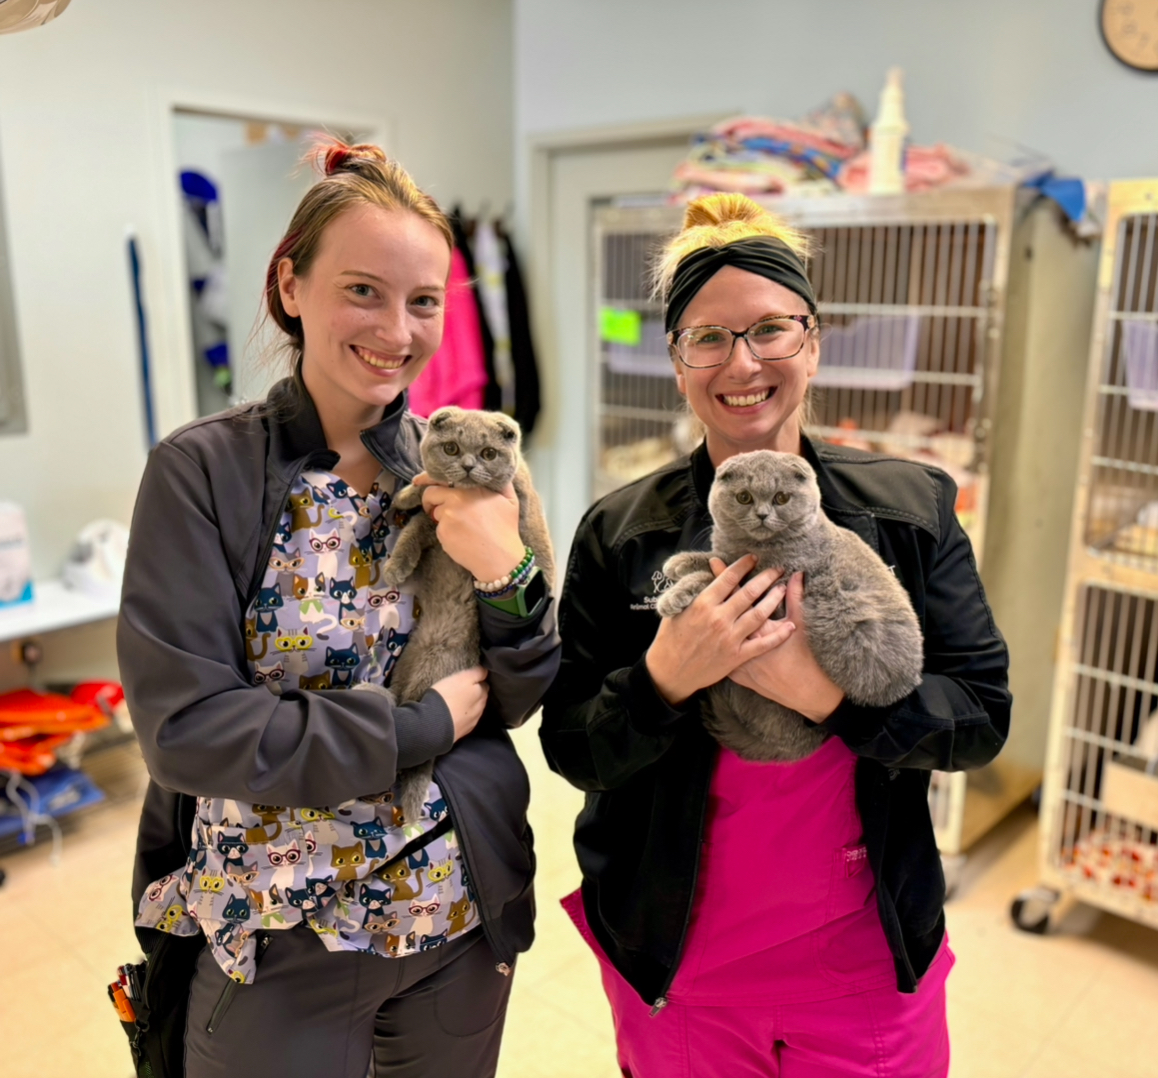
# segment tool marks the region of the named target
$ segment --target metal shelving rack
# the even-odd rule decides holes
[[[810,269],[825,326],[809,435],[929,461],[949,470],[959,485],[958,516],[982,565],[999,624],[1029,608],[1026,635],[1041,637],[1043,625],[1057,624],[1072,490],[1027,506],[1019,484],[1034,468],[1076,468],[1076,452],[1048,444],[1025,444],[1026,415],[1077,425],[1094,256],[1068,240],[1054,214],[1012,187],[882,197],[858,196],[774,200],[769,207],[812,235],[818,244]],[[661,309],[647,294],[647,268],[660,242],[680,228],[682,206],[623,206],[593,210],[593,318],[627,310],[640,316],[638,344],[604,340],[596,332],[592,497],[597,497],[689,450],[698,437],[675,386],[664,340]],[[929,801],[942,853],[956,856],[1040,782],[1053,656],[1029,641],[1018,687],[1015,653],[1014,692],[1030,687],[1028,718],[999,762],[971,775],[934,773]],[[1060,526],[1044,537],[1028,571],[1008,549],[1030,512]],[[1032,317],[1035,309],[1049,305],[1068,334],[1059,342]]]
[[[1044,887],[1024,894],[1014,901],[1013,918],[1026,930],[1046,931],[1052,906],[1062,893],[1158,928],[1158,534],[1158,180],[1114,183],[1110,186],[1105,239],[1099,270],[1061,638],[1043,791],[1040,867]]]

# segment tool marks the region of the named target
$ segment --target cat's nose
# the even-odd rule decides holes
[[[756,510],[756,514],[758,518],[762,521],[766,519],[770,514],[770,510],[761,508]]]

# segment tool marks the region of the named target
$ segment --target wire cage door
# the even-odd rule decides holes
[[[827,441],[927,462],[947,470],[958,484],[957,514],[980,559],[984,543],[992,408],[997,384],[1015,194],[1012,188],[878,198],[843,196],[812,200],[778,199],[769,207],[812,236],[816,246],[809,268],[823,323],[820,370],[812,385],[808,434]],[[594,217],[593,305],[596,322],[593,494],[596,498],[691,450],[700,433],[677,392],[659,305],[648,293],[648,272],[662,243],[681,226],[682,207],[599,208]],[[942,851],[960,852],[965,776],[934,773],[929,800]]]
[[[1158,927],[1158,342],[1158,180],[1111,184],[1091,353],[1079,481],[1043,793],[1041,864],[1044,882],[1092,904]]]

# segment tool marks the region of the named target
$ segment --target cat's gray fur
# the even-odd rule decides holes
[[[445,677],[478,664],[480,656],[480,629],[472,575],[449,557],[438,542],[435,522],[424,513],[418,513],[405,525],[384,568],[379,586],[396,587],[414,576],[420,614],[391,676],[391,692],[399,704],[419,700],[433,684]],[[467,411],[452,405],[433,412],[419,448],[425,473],[440,483],[452,487],[479,487],[499,491],[512,481],[519,503],[520,536],[535,555],[536,563],[550,587],[554,580],[554,559],[544,514],[520,451],[521,431],[516,421],[498,412]],[[408,823],[417,819],[432,776],[433,761],[400,772],[400,805]],[[421,505],[422,489],[411,484],[397,493],[392,507],[407,511]]]
[[[819,666],[853,703],[882,707],[903,698],[920,683],[923,663],[923,637],[906,591],[870,547],[855,534],[832,523],[823,513],[815,473],[803,457],[764,450],[732,456],[717,470],[708,504],[714,523],[711,553],[685,552],[672,557],[664,564],[664,573],[675,582],[661,597],[656,609],[666,618],[683,611],[714,577],[707,561],[714,554],[730,564],[747,553],[759,558],[754,573],[772,567],[784,568],[785,578],[801,570],[805,575],[803,611],[809,644]],[[823,725],[810,725],[800,714],[726,679],[709,688],[702,710],[705,725],[718,741],[749,760],[796,760],[813,753],[827,737]]]

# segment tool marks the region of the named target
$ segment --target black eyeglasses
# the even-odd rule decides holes
[[[682,362],[690,368],[699,369],[721,366],[729,360],[739,339],[744,339],[753,357],[762,361],[773,361],[791,358],[800,352],[805,344],[807,332],[814,325],[814,315],[787,315],[762,319],[740,333],[721,326],[700,326],[688,327],[668,335],[668,341]]]

